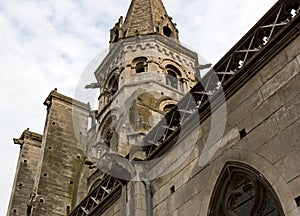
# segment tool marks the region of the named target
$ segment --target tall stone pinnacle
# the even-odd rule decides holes
[[[123,21],[123,17],[120,18],[119,21],[111,31],[111,43],[117,42],[119,39],[131,37],[138,36],[153,34],[157,34],[178,40],[178,31],[176,28],[176,24],[173,23],[171,17],[169,17],[163,4],[161,0],[132,0],[124,22]]]

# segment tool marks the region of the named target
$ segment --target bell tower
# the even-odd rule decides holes
[[[176,25],[168,14],[161,0],[132,0],[125,21],[122,16],[110,31],[110,49],[108,54],[95,72],[96,78],[100,87],[99,105],[96,117],[97,122],[96,137],[97,143],[105,144],[113,151],[129,159],[144,159],[146,156],[141,145],[143,137],[161,120],[168,111],[175,107],[176,102],[182,98],[196,83],[199,79],[199,74],[196,69],[198,65],[198,59],[197,54],[182,46],[179,41],[178,32]],[[93,145],[94,152],[97,152],[98,145]]]

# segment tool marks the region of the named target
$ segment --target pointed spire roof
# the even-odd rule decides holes
[[[116,25],[111,31],[111,42],[115,42],[122,38],[125,38],[140,35],[158,34],[178,40],[178,31],[176,28],[176,24],[172,23],[172,18],[168,16],[167,12],[161,0],[132,0],[124,22],[122,16]]]

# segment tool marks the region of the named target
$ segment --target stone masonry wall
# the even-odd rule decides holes
[[[272,187],[280,202],[285,216],[299,216],[300,210],[295,199],[299,200],[300,192],[300,160],[299,156],[300,142],[299,126],[300,128],[300,37],[297,37],[286,47],[281,51],[226,101],[227,112],[225,120],[217,109],[213,116],[219,116],[217,122],[212,123],[212,116],[208,117],[200,126],[188,132],[187,136],[180,143],[181,148],[164,158],[166,162],[180,160],[180,166],[171,172],[156,179],[151,182],[153,197],[153,210],[155,216],[179,216],[183,215],[200,216],[207,216],[215,185],[226,162],[239,162],[252,167],[264,177]],[[101,215],[109,216],[126,215],[135,215],[142,216],[146,214],[145,188],[141,182],[131,182],[123,187],[121,198],[112,203],[110,207]],[[223,139],[215,139],[212,146],[207,146],[207,140],[210,133],[215,134],[221,129],[224,121],[226,125]],[[198,141],[185,160],[181,160],[185,150],[191,150],[184,148],[194,141]],[[149,169],[163,171],[163,168],[168,168],[170,164],[159,164]],[[201,164],[203,156],[212,156],[208,163]]]
[[[142,182],[129,182],[128,184],[123,187],[121,197],[114,201],[113,204],[102,213],[101,216],[141,216],[146,215],[146,203],[145,192],[145,188]]]
[[[32,216],[38,216],[45,215],[49,216],[56,215],[67,215],[75,204],[76,200],[76,196],[79,179],[79,175],[84,162],[84,152],[85,144],[81,140],[85,140],[87,127],[87,123],[89,108],[87,105],[75,102],[71,99],[54,91],[49,96],[45,103],[48,107],[48,113],[42,147],[42,157],[39,166],[39,172],[35,184],[35,201],[32,212]],[[77,120],[75,125],[73,120]]]
[[[182,163],[180,167],[171,173],[152,182],[153,190],[153,197],[154,215],[198,215],[203,216],[207,214],[214,187],[223,167],[227,161],[237,161],[248,164],[260,172],[272,186],[280,201],[286,216],[295,216],[300,214],[300,210],[294,199],[300,195],[300,141],[300,84],[300,37],[298,37],[284,49],[227,101],[227,120],[224,137],[211,161],[204,167],[199,166],[199,157],[204,147],[211,124],[211,117],[202,123],[199,129],[192,131],[183,143],[191,141],[198,135],[199,140],[188,159]],[[245,128],[246,136],[241,139],[239,132]],[[218,124],[215,124],[213,131],[218,130]]]
[[[7,216],[26,215],[28,208],[30,204],[30,197],[33,191],[34,182],[37,171],[38,165],[40,158],[42,135],[31,132],[27,128],[23,133],[20,139],[14,139],[15,143],[20,145],[20,152],[19,156],[14,184],[13,185],[11,198],[9,207],[7,212]]]

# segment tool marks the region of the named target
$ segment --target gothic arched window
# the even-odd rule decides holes
[[[283,211],[279,201],[273,189],[264,177],[251,167],[240,163],[232,162],[226,164],[219,178],[215,187],[208,214],[210,216],[284,216]]]

